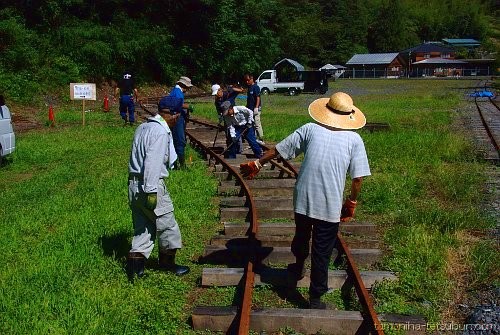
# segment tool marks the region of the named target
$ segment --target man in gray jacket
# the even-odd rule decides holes
[[[167,167],[171,167],[177,157],[173,144],[171,132],[165,120],[159,114],[149,117],[147,122],[140,125],[137,129],[134,136],[129,164],[129,201],[134,227],[134,235],[127,262],[127,274],[132,282],[137,275],[138,279],[144,275],[144,266],[152,251],[157,235],[159,243],[159,268],[180,275],[186,275],[189,271],[189,267],[176,265],[175,260],[176,251],[182,247],[182,242],[180,230],[175,218],[173,204],[165,184],[165,179],[169,175]]]

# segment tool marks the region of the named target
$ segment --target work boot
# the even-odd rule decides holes
[[[189,273],[190,269],[189,267],[175,264],[175,257],[177,249],[171,249],[167,251],[160,251],[159,256],[159,265],[160,269],[176,274],[177,276],[181,276]]]
[[[310,301],[310,305],[309,308],[312,309],[319,309],[323,310],[328,308],[327,307],[326,303],[321,301],[321,298],[310,298],[309,303]]]
[[[176,163],[176,169],[185,170],[186,168],[185,160],[185,156],[181,155],[179,155],[177,160]]]
[[[145,263],[146,259],[143,254],[136,252],[130,252],[127,259],[127,274],[130,281],[133,282],[135,278],[136,274],[138,279],[139,279],[145,276],[144,270],[145,266]]]
[[[287,268],[288,274],[290,278],[296,281],[299,281],[304,278],[306,272],[304,262],[295,262],[297,263],[288,264]]]

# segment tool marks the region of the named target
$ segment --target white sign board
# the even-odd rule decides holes
[[[96,84],[92,83],[70,83],[70,99],[73,100],[96,100]]]

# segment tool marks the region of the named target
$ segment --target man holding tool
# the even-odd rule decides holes
[[[311,281],[309,289],[310,309],[325,309],[326,305],[320,297],[328,291],[328,266],[335,243],[340,221],[349,221],[353,216],[357,204],[356,200],[360,192],[363,177],[371,174],[363,141],[360,135],[350,130],[362,128],[366,122],[364,114],[354,105],[351,96],[338,91],[329,98],[321,98],[314,101],[309,105],[309,114],[316,122],[303,125],[257,160],[239,165],[243,176],[252,179],[259,171],[265,163],[279,155],[288,160],[304,152],[304,159],[296,182],[294,194],[294,207],[296,229],[291,248],[297,262],[287,266],[291,278],[297,281],[303,278],[305,261],[309,255],[309,243],[312,234],[311,263]],[[347,172],[352,179],[350,193],[342,205]]]
[[[222,102],[221,108],[223,115],[225,124],[227,125],[227,131],[231,139],[231,142],[224,152],[228,152],[227,158],[235,158],[238,150],[238,144],[241,137],[243,137],[247,140],[255,155],[259,159],[262,155],[262,150],[255,137],[255,132],[253,122],[253,111],[243,106],[232,106],[229,101]]]
[[[151,253],[157,236],[159,243],[159,265],[160,269],[173,273],[179,276],[189,273],[189,267],[178,265],[175,262],[176,251],[182,247],[182,242],[180,230],[175,218],[173,204],[165,184],[165,179],[169,175],[167,167],[172,167],[177,157],[173,144],[172,135],[166,121],[161,117],[164,112],[160,110],[160,114],[151,116],[137,128],[134,136],[129,163],[129,201],[134,227],[134,235],[127,261],[127,273],[130,281],[143,277],[145,264]]]
[[[228,86],[226,90],[222,89],[221,85],[215,84],[211,87],[212,92],[212,96],[214,96],[214,101],[215,107],[219,117],[219,124],[222,124],[224,120],[222,108],[222,104],[226,101],[229,101],[234,107],[235,103],[236,105],[235,100],[239,93],[243,92],[243,89],[237,87],[231,86],[233,85]],[[228,127],[224,122],[224,129],[226,137],[226,145],[229,146],[232,142],[230,134],[228,132]],[[241,153],[243,146],[241,136],[238,145],[237,152]],[[214,143],[215,146],[215,140]]]

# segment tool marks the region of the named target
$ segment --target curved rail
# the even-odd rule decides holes
[[[249,202],[250,218],[250,223],[249,242],[251,247],[255,247],[257,244],[257,238],[258,228],[256,208],[252,194],[245,180],[227,161],[194,137],[190,132],[186,130],[186,134],[190,139],[190,141],[194,143],[205,151],[228,170],[238,181],[242,187]],[[256,257],[255,248],[250,248],[253,250],[249,256],[249,260],[245,268],[244,279],[244,287],[243,298],[240,305],[238,319],[238,334],[245,335],[249,333],[250,323],[250,317],[255,276],[254,268]],[[218,127],[201,121],[190,119],[190,122],[197,123],[210,127],[216,128]]]
[[[340,232],[337,232],[337,247],[340,253],[344,254],[346,256],[347,270],[348,276],[353,280],[353,284],[361,304],[366,319],[370,328],[371,333],[380,335],[384,334],[382,326],[375,311],[369,294],[363,282],[359,271],[349,249]],[[297,177],[298,172],[295,167],[287,162],[290,168]]]
[[[373,307],[373,304],[366,288],[363,283],[361,276],[354,260],[345,242],[339,232],[337,246],[339,253],[346,255],[348,276],[351,280],[363,309],[363,316],[370,333],[380,335],[384,334],[380,323]],[[224,166],[240,183],[249,202],[251,216],[250,223],[249,243],[253,247],[257,246],[257,237],[258,227],[256,209],[252,194],[248,186],[245,181],[238,172],[223,158],[210,148],[206,146],[192,135],[189,131],[185,131],[190,141],[207,153],[212,158]],[[254,268],[256,257],[255,248],[251,248],[250,258],[246,266],[244,274],[244,291],[237,317],[238,323],[238,328],[237,333],[242,335],[249,333],[252,298],[255,277]],[[281,158],[276,162],[272,163],[275,167],[286,170],[296,178],[298,176],[298,172],[294,166],[287,161]],[[218,126],[199,120],[191,119],[188,121],[214,129],[218,129]],[[268,146],[263,146],[264,150],[269,150]]]

